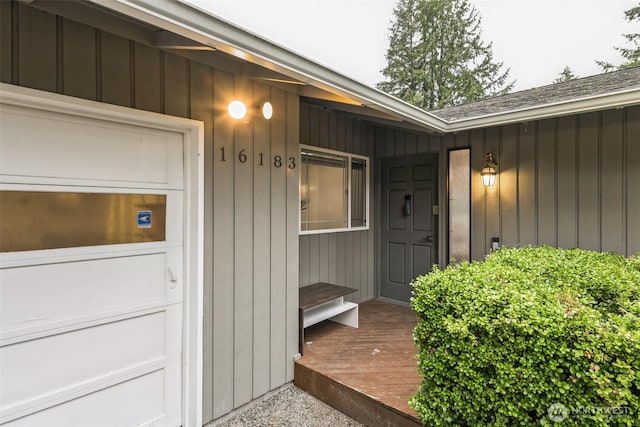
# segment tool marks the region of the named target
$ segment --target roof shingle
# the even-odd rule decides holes
[[[517,110],[536,107],[566,101],[574,100],[612,93],[633,88],[640,88],[640,66],[628,69],[590,76],[573,80],[530,89],[450,107],[429,111],[434,115],[449,122]]]

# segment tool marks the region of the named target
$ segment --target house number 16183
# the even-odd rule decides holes
[[[274,155],[272,164],[276,168],[280,168],[284,165],[285,161],[282,156],[278,155]],[[238,161],[243,164],[247,162],[248,158],[246,153],[246,149],[242,149],[238,154]],[[287,167],[290,169],[296,169],[296,158],[292,156],[287,158]],[[265,163],[264,154],[259,152],[257,166],[264,166]],[[226,162],[225,147],[220,147],[220,161]]]

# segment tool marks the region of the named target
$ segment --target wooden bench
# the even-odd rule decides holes
[[[357,292],[357,289],[325,283],[320,282],[309,286],[303,287],[299,289],[299,350],[302,355],[305,342],[304,339],[304,329],[325,320],[330,320],[342,324],[356,328],[358,327],[358,304],[352,302],[344,301],[344,296]]]

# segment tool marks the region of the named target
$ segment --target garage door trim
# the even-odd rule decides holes
[[[140,126],[179,133],[184,137],[184,264],[185,273],[183,329],[182,418],[182,426],[202,426],[202,349],[203,285],[204,195],[204,127],[202,122],[74,98],[62,95],[0,83],[0,107],[13,106],[66,114],[82,118],[91,118],[109,121],[116,124]]]

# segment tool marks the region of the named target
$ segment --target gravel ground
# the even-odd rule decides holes
[[[292,384],[288,384],[258,400],[250,403],[231,414],[211,423],[207,427],[270,427],[363,427],[365,426],[337,410],[296,387]]]

